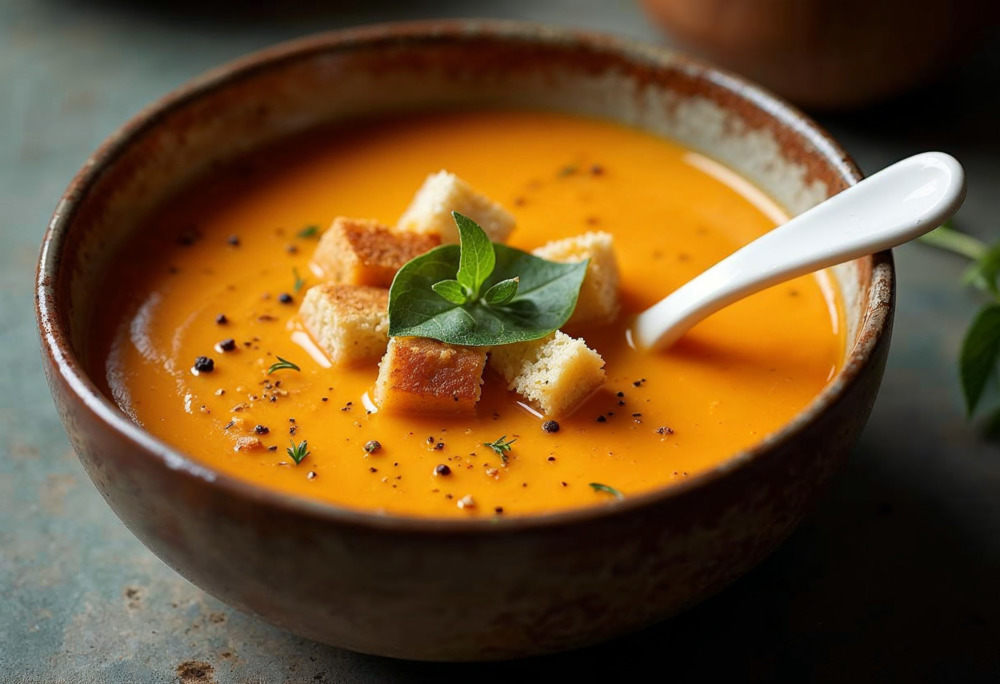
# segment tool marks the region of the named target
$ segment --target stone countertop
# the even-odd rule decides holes
[[[145,104],[211,66],[271,43],[323,29],[394,19],[439,16],[500,16],[601,29],[653,41],[663,40],[628,0],[507,0],[482,6],[470,1],[410,2],[405,10],[389,2],[301,3],[312,8],[270,14],[263,3],[235,3],[237,19],[224,1],[131,3],[123,0],[7,0],[0,4],[0,364],[3,375],[0,418],[0,682],[246,682],[484,680],[545,677],[616,679],[637,668],[683,679],[826,681],[996,681],[1000,674],[1000,451],[965,420],[954,364],[964,327],[982,301],[957,286],[962,261],[918,244],[896,250],[900,294],[892,352],[878,404],[852,459],[818,510],[772,557],[728,590],[673,620],[596,648],[534,660],[481,666],[409,663],[359,655],[306,641],[228,608],[176,575],[136,540],[103,502],[68,446],[42,376],[32,305],[32,277],[43,228],[71,176],[100,141]],[[955,223],[986,239],[1000,239],[1000,52],[996,41],[945,83],[857,115],[818,117],[867,171],[927,148],[952,152],[967,166],[969,197]]]

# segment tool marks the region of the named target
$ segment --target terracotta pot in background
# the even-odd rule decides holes
[[[801,105],[816,108],[848,108],[862,105],[900,93],[935,78],[975,48],[1000,16],[1000,4],[986,0],[642,0],[646,10],[669,34],[675,44],[756,80]]]

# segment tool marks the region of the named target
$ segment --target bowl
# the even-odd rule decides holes
[[[36,310],[48,383],[71,441],[93,483],[126,526],[164,562],[217,598],[302,636],[360,652],[425,660],[499,660],[573,648],[635,630],[676,613],[725,587],[769,554],[808,512],[859,435],[875,399],[888,350],[894,298],[893,264],[888,251],[839,266],[833,272],[844,299],[847,342],[843,368],[812,403],[779,431],[707,472],[620,503],[505,520],[425,519],[361,512],[270,491],[212,470],[133,424],[100,389],[90,369],[103,367],[91,342],[99,278],[145,212],[196,176],[239,155],[314,126],[341,119],[432,108],[513,106],[554,109],[610,118],[675,138],[731,166],[796,214],[857,181],[861,175],[846,154],[808,118],[749,82],[667,51],[618,39],[519,23],[472,20],[383,25],[318,35],[268,49],[204,75],[157,102],[119,130],[89,159],[61,198],[45,236],[37,273]]]
[[[736,68],[802,106],[827,109],[846,109],[867,105],[930,82],[960,62],[984,42],[1000,13],[1000,5],[982,0],[838,0],[796,0],[642,0],[646,11],[678,44],[726,67]]]

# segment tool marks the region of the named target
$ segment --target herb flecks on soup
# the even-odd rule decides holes
[[[123,410],[151,433],[219,471],[271,488],[358,509],[421,516],[515,516],[602,504],[668,485],[711,468],[777,430],[813,399],[837,369],[843,344],[832,285],[823,273],[782,284],[736,303],[697,326],[668,352],[637,352],[626,342],[627,319],[785,218],[778,208],[718,164],[669,141],[612,123],[543,112],[467,112],[413,116],[316,132],[254,155],[180,193],[148,219],[140,236],[108,274],[103,323],[108,389]],[[607,279],[584,277],[570,320],[540,338],[492,347],[461,346],[417,336],[389,336],[389,286],[399,267],[460,238],[451,210],[475,219],[489,238],[552,262],[602,264]],[[415,363],[429,374],[440,396],[403,392]],[[557,391],[548,372],[573,367],[571,391]],[[382,367],[399,370],[399,393],[377,381]],[[331,336],[306,330],[309,318],[330,322]],[[454,197],[441,222],[433,199]],[[465,293],[445,284],[442,303]],[[501,302],[513,286],[509,283],[490,295]],[[597,392],[587,386],[604,373]]]

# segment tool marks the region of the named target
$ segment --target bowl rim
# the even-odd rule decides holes
[[[619,516],[687,495],[759,460],[764,454],[794,438],[844,396],[870,362],[881,339],[889,334],[896,282],[890,250],[859,259],[871,270],[864,316],[855,345],[836,374],[813,400],[780,428],[751,447],[735,453],[722,462],[680,482],[669,484],[616,501],[543,513],[504,517],[448,518],[362,510],[274,490],[215,470],[156,437],[134,422],[97,387],[72,348],[58,301],[57,284],[65,237],[86,194],[129,145],[173,111],[220,87],[287,62],[313,55],[404,42],[467,41],[477,38],[569,47],[608,53],[655,68],[680,68],[697,77],[712,82],[763,111],[811,143],[849,186],[863,178],[852,159],[819,125],[795,107],[744,78],[665,48],[633,39],[530,22],[488,19],[451,19],[382,23],[324,32],[282,42],[228,62],[190,80],[152,103],[111,134],[85,162],[61,197],[45,232],[36,272],[35,309],[43,353],[79,403],[145,457],[155,458],[163,468],[205,483],[221,495],[328,522],[373,530],[460,534],[501,534],[571,525]]]

